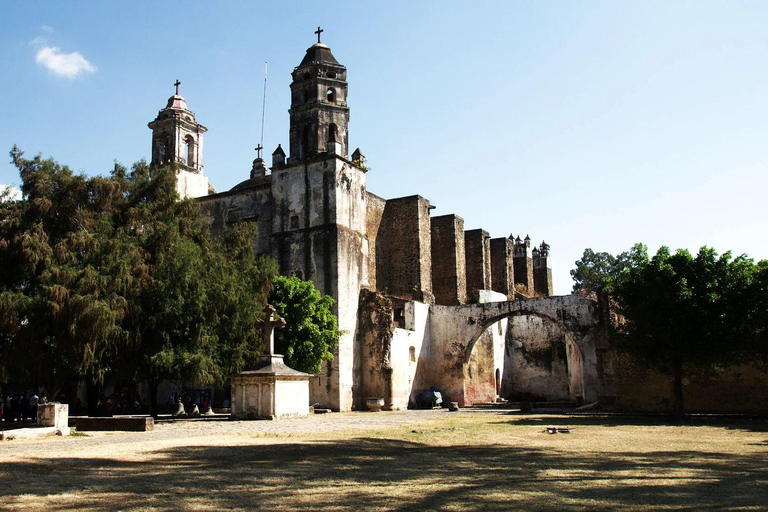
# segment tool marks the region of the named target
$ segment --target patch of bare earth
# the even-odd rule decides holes
[[[679,426],[654,421],[594,417],[572,418],[489,412],[410,411],[406,412],[335,414],[301,420],[270,422],[181,422],[157,425],[152,433],[89,433],[87,437],[51,438],[0,442],[0,510],[121,510],[128,511],[296,509],[333,510],[696,510],[765,510],[768,503],[768,426],[763,423],[704,423]],[[549,435],[546,425],[574,426],[573,433]]]

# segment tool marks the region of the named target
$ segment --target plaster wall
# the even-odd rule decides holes
[[[536,316],[518,316],[510,319],[510,325],[507,343],[505,370],[502,383],[502,396],[510,400],[523,400],[530,398],[537,400],[571,400],[568,355],[565,335],[559,327]],[[574,368],[574,372],[579,373],[581,368]]]
[[[424,376],[417,380],[417,375],[428,340],[428,331],[429,305],[419,302],[406,302],[404,310],[405,328],[398,328],[394,329],[391,348],[392,386],[392,408],[397,409],[404,409],[415,402],[415,398],[418,393],[429,389],[428,378]]]
[[[278,379],[275,384],[275,416],[278,418],[288,418],[307,417],[309,414],[309,388],[306,380],[280,380]]]
[[[208,195],[210,186],[208,178],[201,173],[195,173],[183,170],[177,171],[176,189],[181,199],[190,198],[196,198]]]

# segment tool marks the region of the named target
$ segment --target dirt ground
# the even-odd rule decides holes
[[[651,418],[574,417],[530,414],[508,411],[459,411],[436,410],[316,415],[307,419],[275,421],[182,421],[159,424],[148,433],[81,433],[71,436],[13,440],[0,442],[0,510],[159,511],[182,510],[479,510],[768,510],[768,423],[728,420],[690,420],[682,426]],[[573,433],[547,434],[546,426],[573,426]]]

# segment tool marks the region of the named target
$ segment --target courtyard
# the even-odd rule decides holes
[[[158,423],[153,431],[144,433],[75,432],[72,436],[5,440],[0,445],[1,508],[5,510],[121,510],[125,511],[214,510],[535,510],[764,510],[768,501],[768,425],[764,421],[727,418],[692,418],[679,426],[662,417],[569,416],[550,414],[525,414],[508,410],[464,410],[454,413],[444,410],[314,415],[307,419],[272,421],[189,420]],[[571,433],[548,434],[547,427],[572,427]]]

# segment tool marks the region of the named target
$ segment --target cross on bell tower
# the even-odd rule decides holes
[[[316,29],[317,42],[307,49],[306,54],[300,64],[293,70],[291,87],[292,95],[290,112],[290,147],[288,165],[304,162],[319,154],[334,154],[348,159],[348,133],[349,109],[346,102],[347,94],[346,68],[337,61],[326,44],[321,43],[322,27]]]
[[[182,83],[177,79],[174,84],[175,88],[175,94],[178,95],[179,95],[179,85]]]

